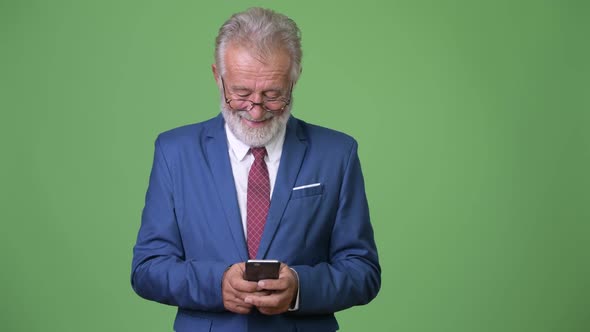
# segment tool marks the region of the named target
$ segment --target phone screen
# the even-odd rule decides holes
[[[278,279],[279,276],[280,262],[276,260],[248,260],[246,263],[246,268],[244,278],[249,281],[257,281],[265,279]]]

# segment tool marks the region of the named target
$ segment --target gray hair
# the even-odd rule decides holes
[[[287,51],[291,59],[290,77],[292,81],[296,82],[301,72],[301,61],[302,57],[301,42],[301,33],[295,22],[287,16],[273,11],[269,9],[255,7],[242,12],[234,14],[222,25],[216,38],[215,55],[216,64],[221,74],[225,74],[224,57],[226,48],[230,42],[250,48],[259,56],[264,59],[269,56],[272,52],[282,48]]]

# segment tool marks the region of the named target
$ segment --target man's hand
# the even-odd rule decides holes
[[[259,281],[257,285],[258,293],[248,294],[244,299],[245,304],[255,305],[261,313],[268,315],[273,315],[280,314],[287,311],[290,307],[296,296],[298,291],[298,281],[294,272],[286,265],[281,263],[279,279],[268,279]]]
[[[245,263],[238,263],[231,266],[224,274],[222,282],[222,295],[224,307],[229,311],[240,314],[248,314],[254,305],[244,302],[244,299],[248,296],[252,296],[261,297],[270,293],[259,289],[257,283],[244,280],[243,277],[243,272],[245,267]]]

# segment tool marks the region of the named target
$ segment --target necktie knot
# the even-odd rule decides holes
[[[256,161],[257,160],[264,160],[264,158],[266,154],[266,148],[264,147],[259,147],[255,148],[252,148],[250,149]]]

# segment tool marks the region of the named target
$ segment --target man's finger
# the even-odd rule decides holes
[[[291,269],[286,266],[288,265],[283,264],[280,272],[279,279],[268,279],[262,280],[258,282],[258,289],[263,289],[279,291],[285,290],[291,287],[296,287],[297,283],[297,278],[294,273]]]
[[[274,308],[264,307],[259,307],[258,310],[261,313],[265,315],[274,315],[282,313],[282,312]]]
[[[230,280],[231,287],[237,291],[250,293],[259,290],[256,282],[248,281],[244,280],[239,277],[240,278],[235,278]]]
[[[240,314],[248,314],[252,309],[252,305],[247,306],[236,304],[234,304],[225,308],[229,310],[229,311]]]
[[[233,265],[226,273],[226,277],[229,284],[232,288],[238,291],[245,292],[253,292],[257,290],[256,282],[247,281],[243,279],[243,275],[244,263],[238,263]]]
[[[282,279],[267,279],[263,280],[260,280],[257,285],[259,290],[268,290],[281,291],[287,289],[289,284],[286,280]]]
[[[281,298],[282,297],[278,294],[271,294],[273,295],[264,296],[260,296],[248,295],[244,300],[245,303],[251,304],[255,306],[260,308],[265,307],[275,308],[279,306]]]

